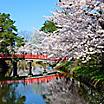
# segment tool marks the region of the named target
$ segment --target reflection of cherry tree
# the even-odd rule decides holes
[[[104,1],[98,0],[60,0],[58,4],[59,8],[60,6],[59,10],[56,10],[56,12],[53,12],[53,17],[52,15],[49,19],[53,21],[57,24],[58,27],[61,27],[61,29],[59,28],[58,30],[51,34],[51,33],[43,40],[43,44],[42,46],[46,49],[47,49],[50,54],[53,54],[57,56],[64,56],[68,55],[69,57],[73,57],[78,58],[84,56],[82,57],[86,57],[87,61],[90,57],[90,54],[100,53],[103,51],[104,45]]]
[[[0,104],[24,104],[24,103],[26,99],[26,97],[24,96],[18,95],[17,97],[15,90],[18,85],[17,84],[11,85],[5,84],[1,84],[2,87],[0,87]]]

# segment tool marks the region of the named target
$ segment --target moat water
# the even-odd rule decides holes
[[[62,79],[57,80],[59,79],[55,79],[49,82],[44,83],[33,83],[17,82],[9,84],[5,84],[1,83],[0,86],[0,104],[97,104],[104,104],[104,92],[95,90],[84,85],[85,86],[80,86],[80,87],[76,85],[70,89],[68,87],[70,83],[65,85],[64,80]],[[79,103],[78,103],[78,99],[84,99],[84,103],[80,100]],[[49,88],[50,89],[51,87],[51,92],[50,92]],[[48,103],[47,100],[47,95],[48,97]],[[73,88],[73,92],[72,90]]]
[[[46,104],[44,100],[43,95],[46,94],[47,87],[45,83],[32,83],[28,84],[22,83],[20,81],[20,83],[4,84],[0,86],[0,104]]]

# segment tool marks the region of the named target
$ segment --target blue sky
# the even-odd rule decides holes
[[[32,31],[34,26],[36,28],[39,29],[41,27],[45,20],[43,17],[43,16],[47,16],[51,15],[51,11],[54,11],[56,8],[56,4],[58,0],[0,0],[0,12],[8,13],[10,14],[12,19],[17,22],[14,24],[16,25],[18,30],[21,31],[21,30],[24,31]]]

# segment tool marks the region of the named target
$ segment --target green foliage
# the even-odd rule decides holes
[[[72,62],[70,61],[63,62],[59,62],[55,67],[55,69],[62,71],[60,72],[64,72],[68,74],[69,74],[69,78],[72,73],[75,79],[82,77],[80,78],[82,78],[84,79],[82,80],[87,79],[94,81],[93,85],[95,85],[100,81],[104,81],[104,54],[102,53],[96,53],[98,54],[94,54],[90,56],[91,58],[88,62],[84,63],[83,63],[79,60],[77,61],[76,60]],[[77,63],[75,66],[76,61],[77,62]]]
[[[92,79],[96,80],[100,80],[104,81],[104,69],[103,71],[104,67],[103,62],[103,58],[102,54],[95,54],[93,55],[92,55],[90,60],[86,63],[85,64],[81,63],[80,62],[80,66],[75,67],[74,70],[77,75],[77,76],[81,76]]]
[[[18,36],[18,38],[16,35],[15,39],[17,48],[18,46],[19,48],[22,44],[23,47],[24,43],[25,45],[24,38]]]
[[[71,68],[72,62],[71,61],[68,61],[64,62],[60,62],[56,65],[55,69],[59,70],[63,72],[67,72],[70,71],[70,66]]]
[[[23,38],[22,38],[18,36],[17,35],[17,29],[15,25],[13,24],[16,22],[11,19],[10,18],[10,14],[0,13],[0,53],[6,53],[6,54],[10,52],[11,51],[13,51],[13,47],[17,45],[18,46],[19,46],[23,45],[24,41],[23,43]]]
[[[42,28],[41,26],[41,31],[44,31],[46,33],[52,33],[57,30],[58,27],[56,25],[53,21],[47,21],[49,20],[45,21],[45,23],[44,23]]]

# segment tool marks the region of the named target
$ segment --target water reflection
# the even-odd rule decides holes
[[[48,89],[49,89],[48,91],[52,94],[47,96],[46,95],[46,100],[48,103],[49,104],[104,104],[104,91],[102,91],[102,88],[99,92],[97,89],[93,89],[93,88],[86,85],[82,83],[77,82],[79,81],[74,80],[74,83],[73,81],[69,79],[67,82],[65,77],[65,79],[63,78],[59,80],[55,80],[54,82],[50,83]]]
[[[104,91],[101,90],[103,89],[97,90],[99,89],[93,89],[83,84],[81,84],[81,86],[79,90],[79,94],[84,97],[85,100],[88,101],[88,104],[104,104]]]
[[[29,84],[25,84],[20,82],[21,83],[6,84],[2,84],[0,87],[0,104],[45,104],[45,102],[42,96],[42,94],[46,93],[46,90],[43,89],[46,89],[45,83],[36,84],[36,83]]]
[[[65,81],[67,80],[63,78],[59,79],[60,78],[56,79],[55,79],[47,83],[25,83],[21,81],[20,81],[17,83],[5,84],[1,84],[0,87],[0,104],[46,104],[45,102],[47,102],[47,104],[100,104],[104,104],[104,92],[95,90],[81,83],[79,87],[78,81],[74,81],[72,84],[72,80]],[[45,98],[42,97],[44,96]]]

